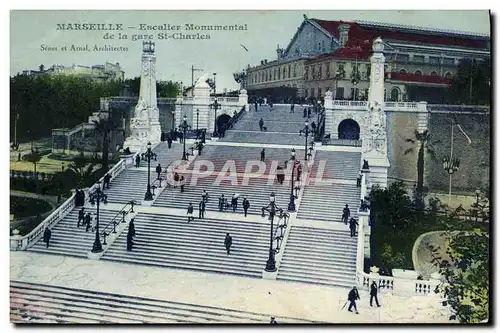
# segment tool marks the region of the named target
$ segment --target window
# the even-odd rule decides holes
[[[339,100],[343,100],[344,98],[344,87],[338,87],[337,86],[336,91],[335,99]]]
[[[318,70],[318,79],[322,79],[322,66],[321,64],[317,67],[319,67]]]
[[[325,66],[325,70],[326,78],[329,78],[330,76],[330,63],[326,63]]]
[[[293,68],[293,77],[296,77],[297,68],[297,64],[295,64]]]
[[[341,77],[342,76],[343,76],[345,72],[344,65],[345,64],[338,64],[338,71]]]
[[[320,88],[318,88],[318,96],[316,97],[321,97],[322,95],[322,89]]]
[[[281,70],[279,67],[277,70],[278,74],[278,78],[276,79],[280,80],[281,78]]]
[[[454,66],[454,58],[443,58],[443,65],[452,66]]]
[[[394,102],[398,102],[399,100],[399,98],[400,92],[398,88],[393,88],[391,92],[391,101]]]
[[[432,76],[438,76],[438,73],[435,71],[433,71],[429,74]]]
[[[445,78],[448,79],[452,79],[452,74],[449,72],[448,71],[445,75]]]
[[[405,62],[405,63],[409,61],[409,54],[397,54],[396,57],[396,61],[399,62]]]
[[[314,88],[311,88],[311,96],[309,97],[314,97]]]
[[[307,66],[305,66],[305,77],[306,81],[308,78],[308,74],[309,70],[308,72],[309,67]]]
[[[398,72],[401,74],[406,74],[407,73],[405,69],[402,69]]]
[[[288,78],[292,77],[291,76],[291,65],[288,65]]]
[[[420,70],[416,70],[418,71],[415,71],[415,75],[419,76],[423,74],[422,73]]]
[[[371,65],[367,65],[366,77],[369,81],[370,78],[371,72]]]
[[[414,55],[413,57],[413,61],[416,63],[424,63],[425,59],[426,58],[422,55]]]
[[[322,52],[325,52],[325,42],[324,41],[320,42],[322,43],[322,47],[321,48]]]
[[[429,64],[438,65],[440,64],[440,58],[438,57],[429,57]]]
[[[359,88],[351,88],[351,99],[354,100],[358,100],[359,98]]]

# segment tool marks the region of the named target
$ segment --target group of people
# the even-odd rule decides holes
[[[348,205],[347,203],[343,209],[342,218],[342,222],[346,223],[345,224],[345,225],[349,224],[350,232],[350,236],[352,237],[356,236],[356,226],[358,226],[359,225],[357,221],[350,215],[350,210]]]
[[[348,299],[349,304],[348,311],[351,312],[353,307],[357,315],[358,313],[359,315],[358,309],[357,311],[356,301],[361,299],[360,298],[359,293],[356,286],[352,286],[354,287],[349,291],[347,299]],[[378,291],[379,289],[376,282],[374,281],[373,280],[370,286],[370,301],[369,303],[372,308],[373,304],[373,300],[375,300],[376,306],[380,308],[380,305],[378,299]]]
[[[239,202],[238,203],[239,194],[234,194],[231,198],[230,204],[227,198],[222,194],[218,199],[218,206],[219,212],[223,212],[228,210],[231,207],[234,213],[237,211]],[[198,205],[198,218],[200,219],[205,218],[206,207],[209,200],[209,196],[205,189],[200,197],[202,197]],[[194,219],[194,207],[191,201],[187,208],[187,213],[188,223]],[[249,200],[245,197],[243,197],[242,206],[244,212],[244,216],[247,217],[248,211],[250,204]]]
[[[95,225],[96,220],[92,218],[90,211],[85,214],[85,209],[83,206],[79,211],[78,215],[78,219],[77,226],[79,229],[81,223],[82,226],[86,226],[85,232],[87,232],[91,229],[93,232],[95,229],[96,225]],[[95,223],[93,223],[91,222],[95,222]]]

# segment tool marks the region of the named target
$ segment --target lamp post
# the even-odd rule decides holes
[[[216,77],[217,73],[213,73],[214,79],[213,78],[214,88],[214,97],[216,97]]]
[[[216,96],[214,101],[209,107],[214,110],[214,130],[213,135],[214,137],[217,136],[217,110],[221,108],[221,106],[218,102]]]
[[[197,109],[196,114],[197,118],[196,119],[196,130],[198,134],[199,124],[199,109]]]
[[[151,151],[151,146],[152,148],[151,142],[148,142],[147,147],[147,152],[142,154],[141,155],[141,156],[144,161],[148,160],[148,177],[147,190],[145,194],[144,201],[149,201],[153,200],[153,195],[151,191],[150,174],[150,163],[153,158],[156,162],[157,155]]]
[[[282,213],[282,209],[277,207],[275,203],[275,194],[271,192],[269,199],[269,204],[262,208],[262,217],[265,217],[265,211],[269,212],[269,217],[271,221],[270,237],[269,256],[266,265],[265,271],[270,272],[275,272],[276,270],[275,252],[273,248],[273,232],[274,226],[273,228],[274,217],[277,212]]]
[[[180,127],[183,131],[183,153],[182,160],[187,161],[186,148],[186,132],[191,126],[187,124],[187,117],[185,114],[183,117],[183,122],[180,126]]]
[[[294,188],[294,173],[296,161],[295,160],[295,149],[293,148],[291,152],[291,161],[292,165],[291,178],[290,198],[290,200],[288,206],[288,211],[293,212],[295,211],[295,206],[294,199],[295,201],[295,196],[293,192]]]
[[[452,181],[452,174],[459,170],[460,162],[461,161],[457,158],[453,158],[449,157],[451,158],[444,158],[443,161],[443,166],[444,170],[448,172],[449,176],[449,191],[448,206],[450,206],[451,201]]]
[[[107,204],[107,195],[102,192],[101,187],[101,182],[98,180],[95,190],[89,194],[89,200],[92,206],[97,202],[96,223],[96,229],[95,240],[93,244],[92,253],[99,253],[103,251],[102,246],[100,239],[99,232],[99,213],[100,201],[102,200],[104,204]]]
[[[308,137],[311,133],[310,134],[309,123],[307,119],[305,122],[305,126],[301,131],[300,129],[299,134],[301,137],[303,133],[305,137],[305,156],[304,160],[306,161],[308,160],[307,155],[308,146],[307,143]]]

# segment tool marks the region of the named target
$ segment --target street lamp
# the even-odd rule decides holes
[[[457,158],[444,158],[442,164],[444,169],[449,175],[449,191],[448,206],[450,206],[451,201],[452,181],[452,174],[459,170],[460,164],[460,160]]]
[[[299,132],[299,136],[302,136],[303,133],[305,137],[305,156],[304,160],[306,161],[308,160],[307,155],[308,146],[307,143],[308,137],[311,133],[309,127],[309,123],[307,119],[305,122],[305,127],[301,130]]]
[[[293,192],[294,188],[294,172],[296,163],[295,158],[295,149],[293,148],[291,152],[291,161],[292,165],[291,178],[290,198],[290,200],[288,206],[288,211],[293,212],[296,210],[294,200],[295,200],[295,196]]]
[[[221,105],[218,102],[216,96],[215,99],[213,103],[209,105],[210,108],[214,110],[214,131],[212,136],[217,136],[217,110],[220,109],[221,109]]]
[[[187,161],[186,148],[186,131],[192,127],[187,123],[187,117],[188,116],[184,115],[183,120],[183,122],[180,126],[180,127],[183,131],[183,153],[182,160]]]
[[[265,217],[265,211],[269,212],[269,217],[271,221],[270,237],[269,256],[266,265],[265,271],[270,272],[276,272],[275,250],[273,248],[273,232],[274,226],[273,228],[274,217],[278,211],[281,215],[282,209],[277,207],[275,203],[275,194],[271,192],[269,199],[269,204],[262,208],[262,217]]]
[[[104,204],[107,204],[107,195],[102,192],[101,187],[101,183],[99,180],[96,184],[96,188],[93,192],[89,193],[89,200],[91,205],[94,206],[95,203],[97,203],[96,224],[96,230],[95,239],[91,253],[99,253],[103,251],[102,246],[100,239],[99,232],[99,213],[100,201],[102,200]]]
[[[145,194],[144,201],[149,201],[153,200],[153,195],[151,191],[150,174],[150,165],[151,159],[157,160],[157,155],[151,151],[151,142],[147,142],[147,152],[142,154],[141,154],[143,161],[147,160],[148,162],[148,177],[147,190]]]
[[[198,134],[199,124],[199,109],[197,109],[196,114],[197,118],[196,119],[196,130]]]
[[[217,73],[213,73],[214,79],[213,78],[214,90],[214,97],[216,97],[216,77]]]

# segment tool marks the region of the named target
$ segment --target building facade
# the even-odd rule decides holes
[[[25,75],[33,76],[50,75],[56,75],[73,76],[92,79],[93,80],[107,81],[124,80],[124,72],[118,63],[115,64],[107,62],[103,65],[95,65],[91,66],[77,65],[68,66],[60,65],[53,65],[47,69],[42,65],[40,65],[39,70],[25,70],[20,74]]]
[[[329,90],[333,92],[336,99],[366,99],[370,72],[369,58],[371,54],[371,44],[378,36],[384,40],[384,51],[387,61],[385,68],[385,100],[404,101],[409,99],[408,92],[410,86],[433,88],[445,88],[449,85],[461,60],[465,58],[480,61],[491,58],[491,41],[488,35],[386,24],[362,21],[329,21],[307,18],[304,14],[304,20],[293,37],[286,49],[277,48],[277,58],[272,61],[262,60],[261,64],[247,69],[248,81],[246,87],[250,94],[263,88],[293,87],[297,89],[297,97],[323,97],[325,92]]]

